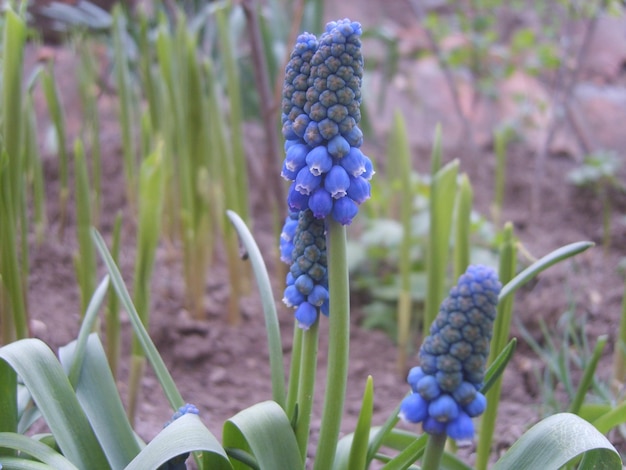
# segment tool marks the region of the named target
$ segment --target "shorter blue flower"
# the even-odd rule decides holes
[[[471,440],[474,434],[474,427],[471,419],[483,413],[486,407],[486,398],[480,391],[482,383],[499,293],[501,285],[494,270],[483,266],[469,266],[465,274],[460,277],[457,286],[452,288],[449,295],[442,303],[437,317],[430,327],[430,335],[426,337],[419,351],[420,367],[412,368],[407,379],[413,394],[420,396],[427,404],[427,416],[419,421],[412,421],[404,416],[411,422],[421,422],[425,432],[433,434],[445,433],[456,441]]]

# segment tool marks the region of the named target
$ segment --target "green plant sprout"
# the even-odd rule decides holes
[[[586,156],[579,167],[569,172],[567,176],[569,182],[579,187],[592,189],[602,204],[602,221],[603,231],[602,242],[605,252],[607,254],[611,243],[611,230],[613,213],[612,206],[612,191],[626,191],[626,187],[620,180],[617,174],[621,166],[621,157],[611,152],[605,151],[603,152],[597,152]]]

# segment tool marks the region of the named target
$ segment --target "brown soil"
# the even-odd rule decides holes
[[[271,398],[266,337],[261,309],[255,285],[240,302],[243,321],[239,326],[228,326],[225,313],[229,292],[224,257],[220,252],[206,274],[206,321],[193,321],[185,310],[180,249],[164,245],[159,248],[153,277],[150,331],[185,399],[199,407],[203,421],[219,438],[223,422],[241,409]],[[585,330],[593,344],[597,335],[609,334],[609,346],[598,368],[598,378],[607,381],[611,373],[611,360],[624,284],[617,274],[617,262],[626,255],[626,234],[617,218],[626,211],[624,195],[615,195],[612,247],[605,254],[599,246],[544,273],[516,296],[515,317],[539,338],[538,319],[542,318],[552,330],[572,301],[579,313],[588,315]],[[601,241],[601,212],[597,200],[567,184],[563,176],[577,165],[576,158],[566,155],[549,155],[541,183],[541,209],[531,216],[531,190],[537,182],[534,167],[534,150],[523,142],[512,147],[507,165],[507,189],[503,220],[511,220],[524,251],[537,258],[564,244],[581,240]],[[76,247],[72,209],[63,236],[59,236],[58,181],[57,159],[42,144],[46,177],[48,234],[40,245],[32,241],[28,300],[34,333],[55,349],[75,338],[79,325],[79,295],[72,262]],[[408,391],[404,378],[395,368],[396,350],[393,342],[383,332],[360,329],[358,302],[352,327],[348,393],[342,430],[347,433],[353,429],[367,375],[373,376],[375,389],[374,424],[381,424]],[[132,282],[135,226],[125,202],[119,134],[113,94],[105,94],[101,100],[104,196],[100,230],[109,242],[113,220],[119,210],[124,216],[121,270],[128,283]],[[541,396],[535,374],[543,364],[523,341],[506,372],[495,441],[497,451],[503,450],[540,417]],[[136,426],[140,436],[149,441],[173,413],[150,370],[143,381]],[[461,154],[461,170],[471,175],[477,210],[488,215],[493,192],[493,156],[490,147],[483,147],[477,156],[469,158],[457,149],[446,152],[446,158]],[[67,109],[70,143],[79,128],[80,114],[74,83],[71,54],[63,49],[54,49],[62,94]],[[258,199],[253,197],[255,218],[254,233],[264,253],[271,274],[278,273],[270,219]],[[319,426],[326,370],[329,359],[326,354],[327,322],[321,319],[318,390],[312,423],[314,443]],[[277,299],[287,368],[293,328],[292,314]],[[427,150],[416,147],[416,167],[427,168]],[[385,154],[369,142],[371,156],[382,165]],[[123,369],[118,381],[121,392],[125,398],[127,369]],[[47,116],[40,101],[42,136],[47,130]],[[275,298],[281,299],[281,279],[274,277]],[[129,324],[125,321],[124,359],[128,353]],[[33,46],[28,52],[30,68],[39,50]],[[625,452],[624,438],[614,433],[615,443]],[[256,124],[250,124],[250,137],[261,135]],[[472,462],[472,449],[464,449],[468,462]],[[357,231],[357,227],[349,229],[349,236]]]

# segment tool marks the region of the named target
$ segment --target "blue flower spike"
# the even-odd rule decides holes
[[[449,295],[442,303],[438,314],[430,329],[430,336],[426,337],[419,351],[420,366],[411,368],[407,378],[413,392],[402,401],[399,415],[403,420],[413,423],[422,423],[423,430],[430,434],[444,434],[459,442],[471,441],[474,436],[474,426],[471,418],[481,415],[486,407],[486,398],[480,391],[483,384],[485,369],[501,285],[494,270],[486,266],[471,265],[451,290]]]
[[[326,307],[329,299],[327,269],[325,227],[324,219],[315,218],[312,210],[305,210],[298,214],[297,225],[290,243],[291,265],[286,281],[287,286],[284,292],[283,301],[288,307],[295,309],[295,317],[300,328],[308,330],[317,320],[320,309],[325,315],[329,314]],[[287,231],[292,219],[288,217],[283,233]],[[289,251],[281,246],[281,253]]]
[[[188,458],[190,454],[188,452],[177,456],[169,460],[158,468],[158,470],[185,470],[187,467],[185,463]],[[171,419],[163,426],[166,427],[179,418],[186,414],[192,414],[199,415],[199,410],[195,405],[191,404],[185,404],[178,409],[173,415]]]
[[[361,52],[361,27],[359,23],[345,19],[326,24],[326,31],[318,38],[306,32],[298,37],[285,71],[282,101],[282,118],[286,155],[281,174],[287,180],[292,182],[288,196],[288,207],[294,211],[311,209],[315,217],[322,219],[329,216],[343,225],[349,225],[358,212],[358,206],[370,197],[370,180],[374,173],[371,160],[359,150],[364,137],[358,126],[360,121],[361,85],[363,73],[363,58]]]

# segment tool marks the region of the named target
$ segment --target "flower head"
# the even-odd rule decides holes
[[[286,305],[295,309],[295,316],[299,326],[304,329],[310,328],[317,319],[319,310],[326,314],[329,299],[327,269],[325,229],[325,220],[315,218],[312,210],[303,210],[298,215],[297,227],[293,236],[291,254],[291,266],[287,277],[283,300]]]
[[[281,175],[292,183],[288,197],[289,209],[296,211],[310,209],[316,218],[332,217],[343,225],[349,225],[358,212],[358,206],[370,197],[370,180],[373,174],[371,161],[359,149],[363,141],[363,134],[359,128],[363,61],[360,38],[362,31],[359,23],[346,19],[328,23],[325,31],[318,39],[307,32],[299,36],[286,69],[283,89],[282,110],[283,134],[285,138],[286,155]]]
[[[185,462],[189,456],[189,452],[186,452],[170,459],[159,467],[158,470],[183,470],[187,468]],[[163,426],[166,427],[179,418],[186,414],[192,414],[199,415],[199,410],[195,405],[191,404],[185,404],[178,409],[172,416],[170,420]]]
[[[457,285],[451,289],[449,296],[442,303],[438,314],[430,329],[430,334],[424,341],[419,352],[420,366],[410,370],[407,380],[413,392],[401,404],[400,416],[407,421],[415,423],[422,422],[424,431],[431,434],[445,433],[455,440],[471,440],[475,434],[471,418],[482,414],[486,406],[486,399],[480,391],[484,377],[484,373],[501,285],[494,270],[488,267],[473,265],[460,278]]]

